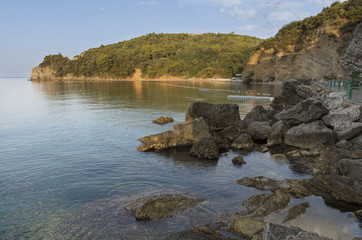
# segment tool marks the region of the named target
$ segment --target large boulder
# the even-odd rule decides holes
[[[263,122],[257,121],[252,123],[248,126],[248,127],[246,131],[254,140],[265,140],[270,136],[271,132],[271,128],[268,122]]]
[[[192,146],[196,142],[202,139],[202,138],[211,136],[209,132],[209,127],[206,122],[203,118],[198,118],[189,122],[175,125],[173,131],[167,131],[162,133],[149,136],[141,138],[140,141],[144,144],[138,147],[139,151],[164,150],[165,149],[179,147],[185,147]]]
[[[222,138],[226,139],[230,141],[234,141],[237,138],[242,134],[242,131],[241,131],[237,128],[233,126],[231,126],[226,128],[217,134],[219,136]]]
[[[304,149],[310,149],[319,144],[335,144],[335,135],[333,131],[325,126],[322,121],[316,121],[311,123],[304,123],[294,127],[288,130],[284,140],[285,144],[296,147]]]
[[[209,137],[205,137],[195,143],[191,149],[189,153],[191,156],[203,159],[218,159],[219,157],[219,150],[218,146],[214,143],[213,139],[210,135]]]
[[[242,121],[242,125],[245,129],[246,128],[252,123],[258,121],[262,122],[266,122],[268,121],[266,109],[262,106],[256,106],[248,113],[247,113]]]
[[[286,109],[282,111],[278,114],[276,116],[277,119],[286,121],[287,122],[292,125],[303,123],[308,123],[317,120],[321,118],[328,113],[328,109],[323,106],[321,102],[312,98],[309,98],[305,100],[300,102],[296,105],[289,109]]]
[[[326,97],[323,103],[323,104],[328,110],[333,111],[337,109],[346,108],[350,106],[350,104],[346,96],[346,92],[332,92]]]
[[[131,202],[126,208],[135,218],[136,220],[143,221],[163,219],[169,218],[175,215],[185,211],[190,208],[204,201],[203,199],[198,199],[192,198],[185,194],[171,195],[173,194],[165,194],[161,195],[149,197],[137,199]]]
[[[292,80],[288,81],[284,81],[282,86],[281,93],[277,96],[276,96],[271,104],[272,108],[276,110],[282,110],[283,108],[293,106],[297,104],[301,101],[305,99],[304,98],[298,95],[297,92],[296,86],[300,85],[301,83],[295,80]]]
[[[350,141],[352,144],[361,145],[362,145],[362,133],[359,134],[351,139]]]
[[[214,104],[199,102],[194,102],[189,105],[186,111],[185,121],[188,122],[198,118],[203,117],[210,127],[211,129],[215,130],[219,130],[224,129],[230,126],[240,126],[241,121],[239,111],[239,106],[235,104]]]
[[[353,106],[346,108],[339,109],[332,111],[330,111],[327,115],[323,117],[323,121],[325,125],[332,126],[334,127],[339,125],[345,122],[353,122],[357,121],[362,118],[362,106],[358,105],[353,105]]]
[[[337,139],[340,140],[348,140],[356,136],[362,132],[362,123],[356,122],[343,122],[335,126],[334,130],[336,134]]]
[[[254,147],[254,143],[251,137],[247,134],[242,134],[232,143],[231,147],[233,148],[247,150],[252,150]]]
[[[267,146],[269,146],[269,147],[282,144],[284,136],[289,128],[289,127],[287,124],[280,120],[271,126],[271,130],[270,135],[267,141]]]

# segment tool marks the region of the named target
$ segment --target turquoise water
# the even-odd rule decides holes
[[[236,210],[245,199],[260,191],[250,188],[242,187],[236,184],[236,179],[261,175],[278,179],[308,177],[306,173],[296,171],[294,166],[272,159],[269,153],[251,153],[244,158],[249,163],[240,168],[232,165],[231,159],[239,154],[231,151],[222,155],[218,162],[193,159],[183,152],[169,152],[160,154],[139,152],[135,149],[141,143],[137,140],[144,136],[171,129],[174,124],[183,122],[185,109],[192,101],[204,101],[214,103],[232,103],[227,100],[227,95],[241,95],[274,96],[280,92],[280,86],[266,85],[244,85],[239,82],[187,82],[183,81],[163,82],[119,82],[35,83],[20,79],[2,78],[0,84],[0,239],[56,239],[69,238],[61,230],[85,206],[91,206],[95,203],[145,190],[164,188],[181,188],[186,191],[198,193],[209,202],[205,207],[216,216],[223,212]],[[323,209],[324,216],[337,220],[314,223],[320,233],[335,234],[340,239],[347,237],[362,235],[357,220],[352,217],[351,213],[341,213],[337,210],[325,206],[323,202],[316,205],[316,209]],[[268,105],[268,102],[238,102],[242,117],[256,104]],[[170,116],[176,119],[174,123],[162,126],[155,125],[151,121],[161,116]],[[102,227],[101,231],[127,231],[110,221],[109,225]],[[308,222],[313,221],[314,215],[310,214]],[[85,220],[81,228],[87,228]],[[299,225],[304,226],[302,220]]]

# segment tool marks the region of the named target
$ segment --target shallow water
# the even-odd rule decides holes
[[[244,158],[248,164],[241,167],[234,166],[230,160],[239,153],[230,152],[222,155],[218,161],[207,161],[192,159],[185,152],[171,151],[160,154],[139,152],[135,150],[140,143],[138,139],[144,136],[171,129],[174,124],[183,122],[185,110],[190,102],[201,101],[216,103],[238,103],[242,117],[256,104],[266,105],[269,103],[252,101],[236,102],[226,100],[228,95],[276,96],[280,91],[280,86],[266,85],[244,85],[239,82],[187,82],[183,81],[163,82],[120,82],[34,83],[21,79],[0,79],[0,239],[42,239],[69,237],[63,230],[77,229],[81,232],[91,228],[87,214],[93,213],[99,203],[107,203],[111,199],[117,199],[136,192],[161,188],[176,189],[196,193],[208,201],[202,207],[206,213],[204,219],[217,216],[226,211],[237,211],[244,200],[261,191],[236,185],[236,180],[244,177],[263,176],[279,179],[308,177],[307,173],[299,172],[297,167],[273,159],[269,153],[250,153]],[[321,209],[323,215],[331,217],[336,220],[318,224],[319,233],[329,236],[331,226],[337,231],[333,232],[335,239],[346,239],[362,235],[356,219],[351,217],[351,213],[342,213],[335,209],[327,207],[321,202],[322,208],[317,204],[311,206],[305,217],[309,223],[320,219],[314,212]],[[115,231],[128,233],[129,229],[139,229],[139,223],[130,222],[124,229],[109,219],[101,219],[109,224],[99,225],[99,231],[110,234]],[[176,122],[162,126],[156,125],[151,121],[161,116],[172,116]],[[73,229],[68,226],[79,213],[84,213],[81,223]],[[180,226],[174,228],[175,224],[166,221],[167,231],[180,230]],[[298,220],[295,225],[309,229],[308,224]],[[76,238],[92,238],[92,235],[80,235]],[[104,211],[107,211],[107,204],[103,204]],[[321,200],[310,200],[317,203]]]

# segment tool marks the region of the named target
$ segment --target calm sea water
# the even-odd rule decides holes
[[[207,161],[192,159],[184,152],[170,152],[161,154],[137,152],[140,137],[172,129],[173,124],[184,122],[184,113],[189,103],[196,101],[203,101],[213,103],[231,103],[227,99],[227,95],[241,95],[274,96],[280,92],[280,86],[266,85],[244,85],[239,82],[187,82],[183,81],[163,82],[122,82],[32,83],[23,78],[15,79],[2,78],[0,82],[0,239],[56,239],[69,238],[64,232],[65,227],[83,208],[92,213],[92,206],[99,207],[100,201],[106,209],[109,200],[144,190],[165,188],[197,193],[209,201],[204,207],[209,212],[216,216],[224,212],[237,210],[243,201],[261,191],[236,185],[237,179],[262,175],[282,180],[286,178],[306,178],[308,174],[298,171],[298,167],[274,160],[269,153],[251,153],[244,157],[248,163],[242,167],[233,166],[231,159],[239,154],[231,151],[222,155],[218,161]],[[362,235],[358,222],[352,213],[344,213],[326,206],[320,198],[310,197],[311,206],[305,215],[291,222],[291,224],[337,239],[347,239]],[[130,225],[126,229],[116,225],[111,219],[102,219],[103,225],[97,230],[112,232],[130,231]],[[242,117],[256,104],[268,105],[264,102],[243,101],[238,103]],[[172,116],[176,122],[163,126],[154,125],[151,121],[161,116]],[[82,219],[78,229],[82,228],[87,229],[87,219]],[[275,222],[281,222],[282,213],[269,219]],[[98,238],[91,233],[83,238]],[[170,225],[165,232],[174,230]],[[293,200],[294,204],[301,200]],[[140,223],[132,222],[135,226]]]

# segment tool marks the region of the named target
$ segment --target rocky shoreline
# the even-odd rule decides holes
[[[283,82],[281,94],[277,96],[267,109],[261,106],[256,106],[246,115],[244,119],[240,119],[239,108],[237,104],[223,104],[191,103],[186,112],[185,123],[175,125],[173,130],[141,138],[142,145],[138,147],[138,151],[161,151],[172,148],[189,148],[191,156],[199,158],[217,160],[220,154],[230,150],[271,152],[275,158],[285,161],[297,161],[304,166],[311,174],[311,178],[294,180],[286,179],[282,181],[266,178],[262,176],[237,180],[240,185],[268,191],[251,197],[243,203],[245,211],[233,214],[220,224],[201,226],[197,226],[189,231],[170,235],[170,239],[236,239],[240,237],[248,239],[328,239],[295,227],[287,227],[283,224],[303,214],[309,206],[308,202],[301,203],[290,209],[282,225],[278,225],[267,222],[266,217],[273,213],[279,212],[287,207],[292,198],[302,199],[308,196],[321,196],[326,203],[355,211],[358,218],[362,208],[362,141],[362,106],[348,101],[344,93],[327,91],[322,83],[309,80],[292,80]],[[242,155],[237,159],[233,160],[233,164],[245,164]]]

